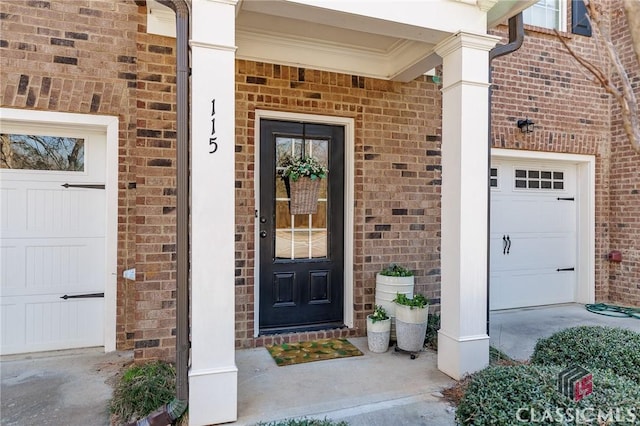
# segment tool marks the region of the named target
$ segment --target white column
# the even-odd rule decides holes
[[[457,33],[438,45],[435,50],[443,59],[442,185],[441,244],[441,328],[438,335],[438,369],[456,379],[486,367],[489,360],[489,338],[486,332],[487,288],[487,271],[488,135],[488,52],[499,39],[492,36],[463,33]]]
[[[234,214],[235,210],[234,191],[235,110],[234,106],[235,42],[235,0],[193,0],[191,11],[191,172],[191,365],[189,373],[189,425],[205,425],[236,421],[237,417],[237,369],[235,362]]]

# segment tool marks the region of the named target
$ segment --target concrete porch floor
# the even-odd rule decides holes
[[[421,353],[417,359],[411,360],[407,354],[394,352],[392,348],[385,354],[373,354],[368,351],[366,338],[348,339],[363,352],[365,356],[282,367],[278,367],[264,348],[236,351],[236,362],[239,369],[238,392],[238,424],[247,425],[294,417],[327,418],[338,421],[343,420],[354,426],[421,425],[454,425],[454,410],[438,393],[455,382],[437,369],[436,353],[428,350]],[[526,360],[531,356],[537,340],[565,328],[582,325],[602,325],[627,328],[640,333],[640,321],[636,319],[611,317],[591,313],[581,304],[556,305],[490,312],[490,344],[515,359]]]
[[[454,411],[438,393],[455,382],[436,369],[436,352],[424,351],[413,361],[406,353],[395,353],[392,348],[385,354],[368,353],[366,338],[349,339],[364,352],[364,356],[281,367],[277,367],[265,348],[236,351],[236,362],[239,370],[238,389],[238,426],[295,417],[326,418],[346,421],[353,426],[381,426],[454,425]],[[118,369],[130,361],[131,353],[100,354],[97,349],[2,357],[0,365],[2,384],[0,395],[1,425],[21,425],[26,424],[78,426],[108,424],[107,404],[110,397],[110,387],[104,382],[112,379]],[[640,333],[640,321],[632,318],[613,318],[588,312],[581,304],[562,305],[491,312],[491,344],[515,359],[528,359],[538,338],[548,336],[561,329],[578,325],[607,325],[628,328]]]

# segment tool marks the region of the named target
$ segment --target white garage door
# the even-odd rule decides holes
[[[98,133],[84,132],[80,133],[59,129],[24,128],[3,126],[0,136],[2,143],[2,167],[0,171],[0,235],[1,322],[1,354],[7,354],[94,346],[102,346],[104,342],[105,236],[105,136]]]
[[[492,165],[491,218],[491,238],[490,309],[501,309],[571,302],[576,301],[576,165],[552,162],[502,161],[493,159]]]

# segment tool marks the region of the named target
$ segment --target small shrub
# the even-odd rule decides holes
[[[440,328],[440,314],[429,314],[428,318],[427,329],[425,339],[425,346],[436,351],[438,347],[438,331]]]
[[[423,308],[429,305],[429,300],[424,297],[424,295],[418,293],[414,294],[413,298],[408,298],[406,294],[402,293],[397,293],[396,298],[392,301],[400,305],[409,306],[411,309],[416,308]]]
[[[626,329],[598,326],[579,326],[560,331],[547,338],[538,340],[531,360],[533,364],[569,366],[578,365],[590,370],[595,368],[611,370],[615,374],[628,377],[640,383],[640,334]]]
[[[618,417],[615,424],[632,424],[637,418],[637,403],[640,399],[640,385],[627,378],[614,375],[611,371],[593,370],[593,393],[576,402],[559,392],[556,383],[558,373],[563,369],[558,366],[517,365],[513,366],[491,366],[471,376],[468,386],[457,407],[456,418],[460,424],[480,426],[484,425],[545,424],[563,424],[572,423],[571,416],[585,415],[592,419],[602,413],[603,416],[613,415]],[[606,424],[593,421],[585,424]]]
[[[379,321],[383,321],[389,319],[389,317],[384,307],[380,305],[375,305],[375,308],[372,314],[369,315],[369,316],[374,324],[375,323]]]
[[[174,366],[165,362],[155,361],[144,364],[134,365],[125,370],[117,383],[109,406],[111,412],[119,422],[124,423],[142,418],[168,403],[175,397],[175,384],[176,374]]]

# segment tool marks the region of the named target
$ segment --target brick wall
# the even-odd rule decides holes
[[[335,336],[364,335],[366,315],[372,310],[375,297],[375,273],[391,262],[400,263],[416,271],[416,289],[439,302],[440,164],[440,123],[441,99],[438,86],[425,77],[406,84],[320,71],[239,60],[237,64],[236,81],[236,177],[236,347],[246,347],[279,341],[295,341],[299,339]],[[355,329],[307,333],[253,339],[255,301],[254,296],[254,221],[254,164],[255,160],[254,131],[256,109],[263,109],[349,117],[355,120],[355,153],[354,297]]]
[[[146,33],[146,7],[140,7],[139,30],[137,37],[136,103],[137,107],[136,138],[136,151],[135,156],[137,168],[136,185],[136,262],[135,339],[134,356],[138,359],[156,358],[172,360],[175,356],[175,287],[176,183],[175,155],[176,143],[176,96],[175,39]]]
[[[136,114],[135,93],[137,13],[137,8],[132,2],[118,1],[74,1],[14,0],[0,2],[0,104],[4,107],[77,113],[119,116],[118,255],[117,310],[117,344],[119,349],[131,348],[133,344],[134,316],[134,284],[121,278],[123,270],[135,266],[135,192],[128,189],[128,182],[135,182],[136,166],[133,156],[135,150]]]
[[[640,306],[640,153],[634,150],[622,127],[620,108],[616,103],[612,102],[610,173],[610,214],[609,227],[610,241],[606,250],[621,250],[624,260],[620,263],[609,263],[608,283],[611,302],[627,306]],[[624,13],[620,3],[614,3],[611,26],[613,40],[632,85],[636,98],[640,103],[640,67],[633,51],[633,44]],[[616,77],[614,81],[617,85],[620,79]]]
[[[365,316],[375,303],[375,273],[390,262],[401,263],[416,271],[416,289],[439,302],[440,292],[440,131],[441,98],[438,86],[427,77],[405,84],[327,72],[239,60],[236,64],[236,347],[245,347],[317,337],[364,335]],[[146,9],[128,1],[56,2],[28,0],[0,3],[0,105],[9,107],[119,116],[119,147],[117,348],[134,349],[136,358],[174,358],[175,330],[175,39],[146,34]],[[351,117],[355,123],[354,290],[355,329],[253,338],[255,269],[254,218],[255,109],[262,109]],[[617,110],[603,90],[590,83],[551,33],[528,28],[526,42],[518,52],[494,62],[493,145],[497,147],[596,155],[596,298],[624,304],[640,304],[640,186],[637,168],[640,158],[624,141]],[[595,63],[602,64],[590,38],[566,34],[566,38]],[[624,61],[633,63],[628,34],[617,16],[613,24],[616,42],[625,45]],[[521,135],[514,122],[524,116],[535,120],[537,131],[531,135]],[[617,266],[604,260],[609,249],[622,249],[625,261]],[[123,269],[137,267],[136,282],[121,279]],[[640,79],[637,69],[632,76],[637,93]],[[495,32],[505,36],[505,26]]]
[[[596,159],[596,244],[595,268],[596,300],[607,301],[609,297],[607,279],[609,265],[605,259],[609,243],[609,172],[611,135],[609,130],[611,101],[605,91],[592,83],[587,75],[566,51],[554,33],[545,29],[525,25],[525,39],[521,48],[512,54],[493,60],[493,88],[492,111],[493,147],[513,149],[594,155]],[[563,32],[562,37],[588,60],[606,70],[608,65],[604,57],[599,55],[592,38]],[[516,125],[516,121],[528,117],[535,122],[535,132],[523,135]],[[495,33],[506,38],[508,28],[501,26]]]

